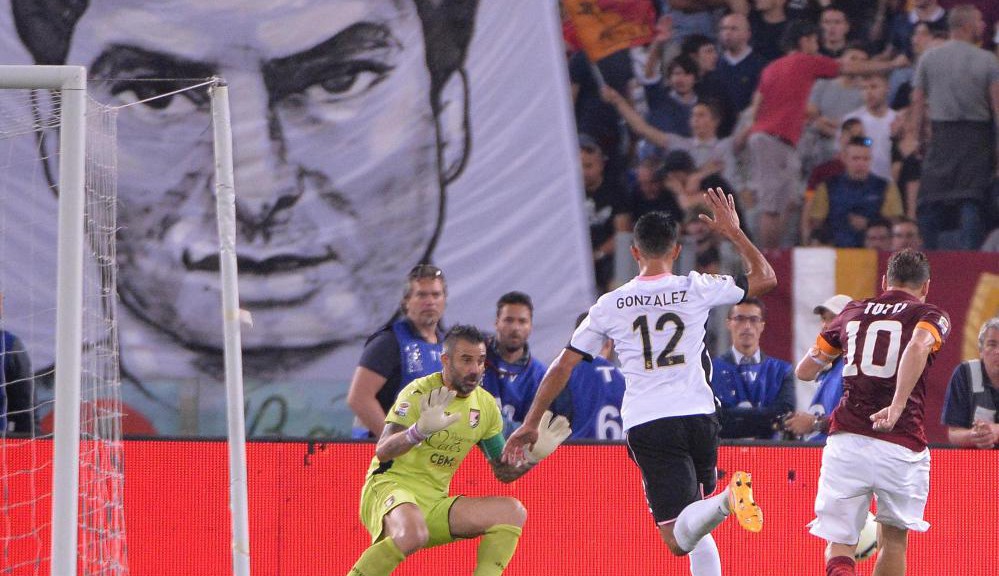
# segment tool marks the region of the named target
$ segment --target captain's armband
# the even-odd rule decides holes
[[[837,357],[828,354],[814,346],[808,350],[808,356],[812,361],[821,366],[826,366]]]

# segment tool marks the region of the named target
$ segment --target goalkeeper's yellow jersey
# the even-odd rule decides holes
[[[368,480],[375,474],[383,474],[412,490],[421,492],[424,496],[447,495],[451,479],[474,445],[497,436],[502,439],[502,417],[495,398],[479,385],[467,398],[456,397],[445,410],[449,414],[459,413],[463,416],[445,429],[434,434],[402,455],[389,462],[381,463],[377,457],[373,458],[367,474]],[[409,427],[419,419],[421,399],[433,389],[443,386],[442,373],[438,372],[413,381],[401,390],[385,421]]]

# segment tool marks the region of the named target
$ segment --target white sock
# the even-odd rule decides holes
[[[693,551],[699,540],[709,533],[729,515],[728,494],[728,487],[718,494],[707,499],[694,502],[690,504],[682,510],[675,523],[673,533],[678,545],[685,551]]]
[[[715,542],[710,533],[702,537],[688,555],[690,563],[690,569],[692,576],[721,576],[721,569],[720,556]]]

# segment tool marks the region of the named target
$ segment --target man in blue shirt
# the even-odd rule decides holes
[[[487,340],[486,368],[483,377],[482,387],[497,399],[503,418],[504,435],[508,435],[521,424],[529,408],[546,369],[545,365],[530,354],[528,339],[532,331],[533,305],[530,296],[522,292],[512,291],[501,296],[498,300],[495,325],[496,335]]]
[[[732,350],[713,360],[711,386],[720,403],[719,414],[722,428],[720,434],[722,438],[746,438],[773,439],[782,417],[795,409],[795,398],[793,368],[789,362],[764,355],[758,345],[765,326],[765,306],[759,299],[748,298],[732,307],[728,315],[727,324],[733,344]]]
[[[582,362],[576,365],[571,374],[565,389],[554,401],[551,408],[554,413],[566,417],[570,422],[572,429],[571,439],[624,440],[623,426],[620,412],[625,389],[624,375],[609,359],[613,349],[613,342],[607,339],[599,355],[594,357],[592,362]],[[584,313],[577,318],[576,327],[580,325],[588,314]]]
[[[871,139],[864,137],[855,137],[850,139],[843,154],[845,171],[828,179],[817,186],[808,216],[812,230],[824,229],[836,247],[861,247],[864,243],[864,234],[869,223],[877,219],[896,220],[904,215],[900,192],[895,184],[871,172],[872,153],[871,148]]]
[[[783,424],[785,430],[809,442],[824,443],[829,430],[831,413],[839,403],[843,393],[842,374],[843,358],[839,357],[815,378],[818,387],[807,411],[798,411],[787,417]],[[813,312],[821,317],[822,332],[826,327],[852,300],[848,295],[836,294],[814,308]]]

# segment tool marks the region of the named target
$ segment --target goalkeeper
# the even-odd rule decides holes
[[[372,536],[372,545],[362,554],[347,576],[387,576],[408,556],[423,548],[481,536],[474,576],[501,575],[514,553],[527,514],[522,504],[514,498],[449,496],[448,491],[451,478],[474,445],[478,445],[492,466],[495,475],[502,483],[516,480],[557,447],[571,432],[567,419],[544,414],[537,442],[525,453],[526,463],[517,467],[500,461],[504,443],[501,415],[494,397],[479,386],[485,367],[486,350],[483,336],[474,326],[456,325],[445,335],[442,356],[443,371],[413,381],[402,390],[388,415],[362,490],[360,508],[361,519]]]

